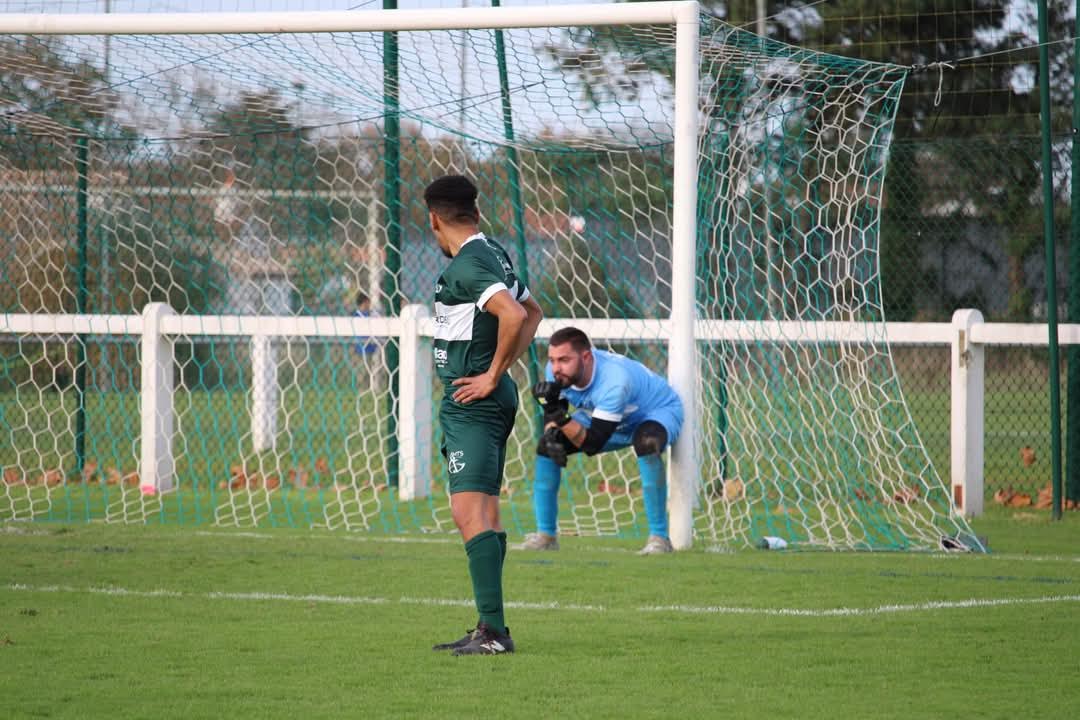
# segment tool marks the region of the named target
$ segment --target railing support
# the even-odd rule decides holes
[[[162,319],[176,313],[165,303],[149,303],[142,312],[141,363],[141,431],[140,484],[144,489],[152,487],[158,493],[173,490],[175,466],[172,450],[172,441],[174,429],[174,337],[162,333]]]
[[[952,318],[953,334],[951,348],[951,483],[954,506],[966,516],[975,516],[983,513],[984,417],[984,346],[972,342],[972,328],[983,323],[983,317],[978,310],[962,309],[955,312]]]
[[[278,405],[280,395],[278,377],[278,350],[275,344],[275,339],[265,334],[252,335],[250,347],[252,366],[251,429],[253,448],[256,452],[262,452],[273,448],[277,434]]]
[[[430,314],[425,305],[412,304],[404,307],[401,314],[402,324],[398,342],[401,348],[400,373],[400,401],[398,406],[406,420],[397,422],[399,461],[399,477],[398,488],[400,500],[407,501],[427,497],[430,492],[432,467],[433,419],[431,396],[433,377],[433,351],[431,338],[421,334],[421,324]]]

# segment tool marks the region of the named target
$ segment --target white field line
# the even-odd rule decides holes
[[[266,602],[293,602],[346,605],[381,605],[392,604],[434,606],[474,607],[474,601],[465,599],[423,598],[403,596],[395,600],[383,597],[277,593],[263,592],[228,592],[216,591],[205,593],[187,593],[165,589],[149,590],[135,590],[111,586],[81,588],[61,585],[35,586],[15,583],[7,585],[5,589],[16,592],[45,593],[62,593],[151,598],[157,597]],[[505,607],[513,609],[542,610],[565,610],[583,612],[605,612],[604,606],[569,604],[554,602],[541,603],[519,602],[507,602]]]
[[[453,536],[441,537],[420,537],[398,536],[393,537],[360,535],[338,535],[311,533],[302,537],[308,539],[341,540],[347,542],[363,542],[409,544],[461,544],[461,540]],[[280,538],[294,540],[299,536],[270,533],[264,533],[249,531],[195,531],[194,534],[198,536],[219,537],[236,537],[260,539],[275,539]]]
[[[349,543],[393,543],[403,545],[461,545],[461,540],[454,532],[432,538],[419,538],[415,535],[405,535],[395,536],[358,534],[352,535],[324,534],[313,532],[302,538],[317,540],[338,540]],[[298,535],[269,532],[257,532],[240,530],[233,532],[229,531],[195,530],[192,534],[201,535],[205,538],[254,538],[258,540],[290,539],[295,540]],[[637,547],[606,547],[602,545],[579,545],[578,547],[587,551],[599,553],[620,553],[628,555],[637,553]],[[511,542],[509,548],[514,549],[515,542]]]
[[[1065,562],[1080,563],[1080,556],[1046,556],[1015,554],[1000,554],[991,552],[987,554],[977,556],[981,560],[996,560],[1030,562]],[[937,559],[947,559],[951,560],[960,559],[965,557],[969,558],[974,557],[970,554],[966,553],[933,553],[928,556]]]
[[[299,537],[306,539],[339,540],[344,542],[401,544],[460,545],[461,541],[454,533],[448,533],[444,536],[420,537],[407,535],[399,536],[373,536],[361,534],[341,535],[314,531],[302,536],[269,532],[243,531],[194,531],[193,535],[209,537],[294,540]],[[982,554],[951,552],[928,552],[924,553],[911,553],[910,557],[958,560],[962,559],[1001,560],[1035,562],[1071,562],[1080,563],[1080,556],[1048,556],[992,553]],[[637,554],[637,549],[633,547],[615,547],[600,545],[576,545],[575,549],[599,552],[623,554]],[[706,553],[737,555],[741,550],[725,546],[714,545],[704,547]],[[0,526],[2,530],[14,534],[48,535],[48,532],[24,532],[12,526]],[[887,553],[896,557],[896,553]],[[874,553],[858,553],[865,555]]]
[[[0,525],[0,532],[7,534],[25,536],[45,536],[51,534],[47,531],[41,530],[33,530],[26,528],[13,525]]]
[[[305,535],[250,531],[192,531],[195,536],[270,540],[275,539],[291,541],[301,537],[305,539],[338,540],[343,542],[442,545],[460,545],[461,541],[454,533],[448,533],[443,536],[375,536],[360,534],[343,535],[334,533],[313,531]],[[1031,562],[1055,562],[1080,563],[1080,555],[1036,555],[989,553],[983,554],[952,552],[918,552],[908,554],[909,557],[951,560],[974,559],[981,561],[997,560]],[[637,548],[615,546],[591,545],[575,545],[575,549],[594,552],[624,554],[637,554]],[[14,523],[9,524],[0,521],[0,532],[5,534],[46,536],[53,534],[49,531],[25,529]],[[718,545],[704,546],[705,553],[724,555],[738,555],[741,549]],[[867,555],[875,554],[870,552],[861,552],[852,554]],[[904,553],[885,553],[886,555],[899,556]],[[511,543],[511,549],[517,543]]]
[[[800,609],[796,608],[754,608],[711,606],[659,606],[639,607],[638,611],[661,613],[780,616],[785,617],[810,617],[815,618],[865,616],[946,610],[1073,602],[1080,602],[1080,594],[1031,598],[972,599],[956,601],[933,601],[922,603],[885,605],[867,608]]]
[[[637,607],[635,611],[648,613],[736,615],[821,618],[884,615],[943,610],[988,608],[1007,606],[1080,602],[1080,595],[1056,595],[1031,598],[1000,598],[885,605],[867,608],[769,608],[675,605]],[[474,601],[465,599],[425,598],[404,596],[397,599],[379,597],[253,592],[227,592],[187,593],[165,589],[151,590],[134,590],[117,587],[34,586],[15,583],[3,587],[11,592],[89,594],[122,597],[153,598],[190,598],[220,600],[266,602],[295,602],[346,605],[384,605],[391,604],[433,606],[472,607]],[[506,606],[511,609],[542,610],[604,613],[610,610],[604,606],[558,603],[507,602]]]

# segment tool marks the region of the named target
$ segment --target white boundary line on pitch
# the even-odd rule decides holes
[[[349,543],[395,543],[411,545],[460,545],[461,541],[448,534],[445,538],[410,538],[410,536],[395,536],[391,537],[380,535],[337,535],[312,533],[305,536],[305,541],[309,538],[316,540],[340,540]],[[222,530],[217,531],[207,530],[198,530],[193,533],[206,538],[255,538],[259,540],[270,540],[279,539],[296,540],[300,535],[290,534],[286,535],[272,532],[257,532],[246,530],[240,530],[233,532]]]
[[[0,531],[6,534],[25,536],[45,536],[50,534],[49,532],[42,530],[32,530],[18,526],[3,524],[5,525],[0,525]]]
[[[329,540],[340,540],[346,542],[371,543],[461,545],[461,540],[453,532],[447,532],[444,537],[436,536],[420,537],[407,535],[401,536],[377,536],[358,534],[341,535],[335,531],[313,532],[304,535],[238,530],[223,530],[217,531],[197,530],[192,535],[207,537],[234,537],[256,539],[273,539],[294,540],[298,538]],[[868,557],[873,555],[916,558],[949,559],[976,558],[987,560],[1080,563],[1080,555],[1031,555],[1011,553],[921,552],[904,553],[886,552],[881,553],[867,552],[852,553]],[[48,531],[24,529],[13,523],[0,521],[0,529],[4,534],[46,536],[54,534]],[[615,547],[589,544],[585,545],[575,545],[575,549],[620,554],[637,554],[637,549],[630,547]],[[706,554],[739,556],[741,549],[717,546],[705,547]],[[824,555],[837,553],[815,552],[804,555],[820,554]],[[773,551],[772,556],[781,554]],[[516,543],[511,543],[511,550]]]
[[[1000,560],[1042,562],[1073,562],[1080,563],[1080,556],[1047,556],[1015,554],[978,553],[956,552],[921,552],[905,553],[883,552],[881,556],[925,557],[943,559],[978,558]],[[312,533],[302,537],[329,540],[338,539],[348,542],[379,542],[403,544],[461,544],[460,540],[453,532],[448,532],[445,537],[388,536],[352,535],[334,534],[334,530],[323,533]],[[195,531],[193,535],[211,537],[237,537],[263,539],[294,539],[301,536],[290,534],[282,534],[252,531]],[[633,547],[616,547],[588,544],[574,547],[578,549],[599,552],[637,554],[637,549]],[[709,546],[704,549],[707,554],[718,555],[738,555],[742,550],[721,546]],[[861,552],[857,554],[868,556],[879,554],[871,552]],[[511,543],[512,550],[516,543]]]
[[[307,538],[329,540],[337,539],[346,542],[410,544],[447,544],[460,546],[462,542],[456,533],[450,532],[441,537],[394,536],[346,535],[331,534],[329,530],[326,534],[313,533],[303,537]],[[301,536],[258,532],[254,531],[195,531],[194,535],[208,537],[236,537],[260,539],[294,539]],[[638,550],[634,548],[611,547],[587,545],[578,548],[591,551],[636,554]],[[512,542],[509,547],[513,550],[517,542]]]
[[[800,609],[794,608],[749,608],[714,606],[697,607],[684,605],[640,607],[640,611],[661,613],[665,612],[674,613],[738,615],[754,615],[815,618],[865,616],[919,612],[947,609],[962,609],[1071,602],[1080,602],[1080,595],[1066,595],[1027,598],[972,599],[956,601],[934,601],[922,603],[885,605],[869,608]]]
[[[1021,561],[1028,562],[1073,562],[1080,563],[1080,556],[1070,556],[1064,555],[1050,556],[1030,555],[1010,553],[1006,553],[1000,554],[992,552],[975,556],[989,560]],[[929,557],[937,558],[954,559],[962,557],[972,557],[971,553],[931,553]]]
[[[110,586],[81,588],[60,585],[38,586],[14,583],[3,587],[8,590],[19,592],[88,594],[121,597],[152,598],[160,597],[171,598],[199,598],[212,600],[298,602],[345,605],[382,605],[395,604],[408,605],[473,607],[475,601],[464,599],[420,598],[405,596],[395,599],[382,597],[276,593],[264,592],[231,592],[215,591],[204,593],[188,593],[166,589],[148,590],[136,590]],[[542,610],[564,610],[584,612],[605,612],[604,606],[557,603],[506,602],[506,607],[513,609]]]
[[[954,601],[934,601],[910,604],[895,604],[866,608],[834,608],[830,609],[668,605],[664,606],[645,606],[634,608],[636,612],[659,613],[768,616],[821,618],[884,615],[941,610],[987,608],[1010,606],[1080,602],[1080,595],[1058,595],[1030,598],[973,599]],[[433,606],[473,607],[473,600],[459,599],[424,598],[405,596],[395,599],[380,597],[254,592],[227,592],[187,593],[165,589],[151,590],[134,590],[117,587],[97,587],[79,588],[59,585],[37,586],[14,583],[3,587],[12,592],[89,594],[122,597],[151,598],[198,598],[214,600],[269,602],[300,602],[345,605],[387,605],[391,604]],[[556,602],[538,603],[524,602],[506,602],[509,609],[573,611],[607,613],[610,609],[600,605],[567,604]]]

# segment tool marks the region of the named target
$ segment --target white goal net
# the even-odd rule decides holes
[[[877,249],[882,183],[905,69],[816,53],[771,42],[704,15],[686,15],[686,2],[626,6],[249,15],[0,16],[0,418],[0,518],[440,531],[452,529],[433,407],[440,398],[425,363],[431,331],[423,312],[444,262],[429,235],[421,189],[441,173],[465,173],[480,186],[484,230],[507,246],[547,318],[542,332],[576,324],[596,342],[670,376],[693,410],[684,454],[675,451],[672,499],[684,514],[683,529],[709,544],[743,545],[774,534],[803,547],[926,549],[966,530],[915,432],[883,334]],[[635,457],[629,452],[572,458],[559,493],[563,533],[645,535]],[[508,449],[504,515],[512,531],[532,531],[531,483],[538,426],[528,387],[541,370],[547,344],[540,338],[515,371],[523,408]],[[676,112],[680,78],[697,81],[680,115]],[[693,25],[694,44],[679,48],[676,29]]]

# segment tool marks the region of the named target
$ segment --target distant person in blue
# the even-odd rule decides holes
[[[358,357],[363,368],[361,372],[360,389],[369,393],[376,393],[384,391],[386,374],[381,352],[384,342],[381,338],[365,336],[359,336],[355,338],[354,351]],[[378,313],[372,309],[370,297],[362,291],[356,294],[354,316],[363,318],[378,317]]]
[[[355,351],[357,354],[364,355],[376,353],[380,350],[380,345],[377,340],[364,336],[360,336],[356,338]],[[354,316],[363,318],[374,317],[370,299],[364,292],[358,292],[356,298],[356,307],[354,312]]]
[[[534,396],[543,408],[544,433],[538,446],[534,483],[534,506],[538,532],[529,535],[519,548],[530,550],[558,550],[557,525],[558,500],[561,472],[570,454],[584,452],[589,456],[633,446],[641,475],[643,499],[649,530],[649,539],[639,554],[646,555],[672,552],[666,510],[666,484],[662,452],[678,438],[683,422],[683,408],[680,399],[665,379],[638,362],[617,354],[593,348],[589,339],[581,329],[567,327],[556,331],[550,338],[545,381],[532,388]]]

